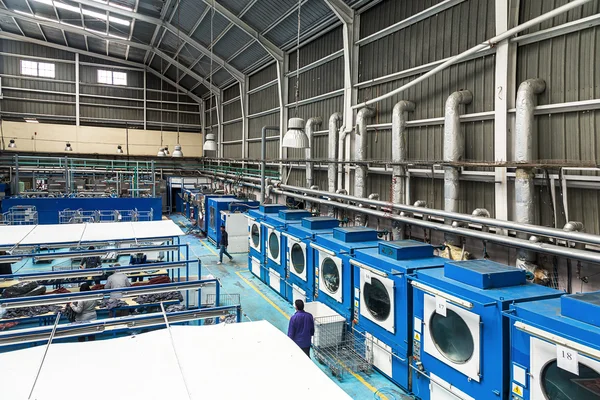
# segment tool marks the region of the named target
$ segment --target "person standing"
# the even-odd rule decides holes
[[[98,256],[89,256],[91,257],[87,257],[83,258],[80,264],[80,269],[86,269],[101,268],[102,266],[102,262],[100,257]],[[100,284],[101,280],[97,279],[93,281],[96,285]],[[95,250],[95,246],[91,246],[87,249],[90,250]]]
[[[137,265],[146,264],[147,262],[147,257],[144,253],[140,252],[133,255],[131,255],[129,265]],[[141,276],[133,276],[131,281],[135,283],[139,280],[141,282],[145,279]],[[140,274],[142,273],[137,273]]]
[[[105,285],[104,289],[111,289],[126,288],[132,286],[128,278],[124,273],[120,272],[110,274]],[[117,291],[118,292],[111,292],[109,302],[116,303],[122,298],[122,293]],[[125,309],[118,309],[113,313],[117,317],[129,316],[129,310]],[[116,264],[112,267],[120,267],[120,264]]]
[[[94,300],[84,300],[75,302],[68,305],[75,313],[75,322],[78,323],[88,322],[97,318],[96,307],[98,303]],[[80,292],[86,292],[91,290],[91,289],[88,283],[83,283],[80,287]],[[86,339],[86,335],[78,336],[78,342],[84,342]],[[87,338],[88,341],[95,341],[95,335],[88,335]]]
[[[12,263],[4,262],[5,263],[0,263],[0,275],[12,275]],[[0,256],[4,256],[8,254],[7,253],[6,251],[0,251]]]
[[[222,264],[224,254],[228,256],[231,262],[233,261],[233,257],[227,252],[228,242],[228,234],[225,229],[225,226],[222,225],[220,228],[221,238],[219,245],[220,250],[219,255],[219,262],[216,264]]]
[[[288,335],[302,350],[310,359],[310,353],[311,339],[314,334],[314,320],[312,314],[304,311],[304,302],[298,298],[294,303],[295,305],[296,312],[290,319],[288,330]]]

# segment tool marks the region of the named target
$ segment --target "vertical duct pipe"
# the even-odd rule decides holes
[[[322,118],[320,117],[309,118],[306,124],[305,131],[308,138],[309,143],[309,147],[305,149],[306,160],[306,187],[310,189],[313,185],[313,171],[314,173],[313,163],[308,160],[312,160],[313,139],[313,135],[316,127],[322,124]]]
[[[461,128],[459,110],[461,105],[471,104],[473,98],[472,93],[467,90],[463,90],[452,93],[448,98],[445,107],[444,136],[444,145],[443,154],[444,162],[449,163],[456,163],[463,160],[465,144],[464,133]],[[459,182],[460,170],[459,166],[446,166],[444,180],[444,211],[459,213],[459,202],[460,186]],[[455,235],[448,234],[445,239],[448,244],[456,246],[460,245],[460,238]],[[446,220],[445,224],[452,224],[452,220]]]
[[[337,167],[338,171],[338,175],[337,180],[338,178],[337,186],[338,190],[344,190],[344,181],[343,176],[344,170],[344,166],[343,161],[344,163],[345,147],[345,141],[347,134],[346,130],[344,125],[339,129],[338,150],[338,165]]]
[[[399,101],[394,107],[392,117],[392,161],[395,163],[402,163],[406,161],[408,152],[407,141],[407,129],[406,125],[408,112],[412,112],[415,108],[415,104],[409,101]],[[394,165],[393,170],[392,185],[393,183],[392,202],[395,204],[406,204],[406,165]],[[396,221],[393,224],[393,240],[404,240],[404,225]]]
[[[533,142],[534,128],[534,112],[536,96],[544,92],[546,87],[545,81],[540,79],[532,79],[524,81],[519,87],[516,102],[515,153],[516,163],[532,163],[534,156]],[[535,224],[534,185],[534,169],[529,167],[516,168],[515,188],[516,218],[518,223]],[[536,252],[519,249],[517,255],[517,267],[533,273],[536,267]],[[528,240],[528,235],[520,232],[517,237]]]
[[[575,221],[570,221],[564,226],[563,230],[570,232],[584,232],[584,227],[583,223]],[[572,264],[570,259],[567,259],[567,283],[566,287],[567,293],[573,293],[573,286],[572,282],[573,278]],[[585,244],[579,242],[575,242],[574,245],[575,249],[581,250],[585,250]],[[581,278],[581,264],[582,263],[578,262],[577,271],[577,275],[580,280]],[[571,248],[571,242],[567,242],[567,247]]]
[[[328,165],[328,192],[333,193],[337,190],[337,165],[336,161],[338,157],[338,125],[341,120],[342,122],[342,113],[336,112],[330,116],[329,121],[328,144],[328,158],[330,162]],[[335,216],[335,211],[334,207],[329,207],[328,214],[331,218]]]
[[[367,133],[367,119],[372,118],[375,114],[375,109],[367,107],[359,110],[357,114],[355,152],[355,160],[359,162],[365,161],[366,155],[368,138]],[[356,165],[355,174],[355,180],[354,195],[359,198],[366,198],[366,185],[367,165],[360,163]],[[361,226],[364,224],[364,215],[357,213],[355,217],[355,221],[356,225]]]
[[[260,195],[260,200],[261,204],[265,202],[266,194],[265,188],[266,174],[266,132],[270,130],[279,132],[281,128],[273,126],[263,126],[261,133],[261,172]]]

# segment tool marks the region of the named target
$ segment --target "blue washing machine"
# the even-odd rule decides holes
[[[224,224],[223,218],[221,212],[225,211],[229,211],[233,212],[237,211],[241,212],[245,212],[249,209],[259,207],[259,202],[250,200],[222,197],[214,197],[208,199],[207,203],[208,217],[208,230],[207,237],[216,247],[221,239],[220,227]]]
[[[525,271],[486,260],[447,262],[444,267],[419,270],[411,280],[413,288],[413,311],[414,315],[413,346],[412,392],[419,398],[426,400],[508,399],[510,391],[509,382],[509,324],[503,313],[512,304],[541,299],[558,297],[563,293],[557,290],[526,282]]]
[[[512,399],[543,400],[600,400],[600,291],[571,295],[567,295],[557,298],[513,305],[508,312],[511,334],[511,389]]]
[[[363,227],[348,227],[346,228],[334,228],[332,234],[316,236],[315,243],[311,243],[311,247],[315,250],[313,261],[313,266],[315,273],[315,297],[348,320],[352,317],[353,297],[353,275],[350,259],[358,249],[377,248],[382,241],[378,239],[377,230]]]
[[[273,204],[261,204],[258,209],[249,209],[248,214],[249,255],[248,262],[249,270],[256,276],[263,281],[266,281],[265,272],[265,259],[266,257],[263,237],[265,236],[262,222],[266,219],[267,215],[278,215],[279,211],[287,209],[287,207],[283,205]]]
[[[311,217],[311,213],[304,210],[290,210],[280,210],[278,215],[268,215],[263,223],[265,231],[264,242],[266,257],[266,278],[265,282],[279,294],[284,297],[286,293],[286,260],[287,238],[281,234],[286,231],[290,225],[296,224],[300,224],[303,218]]]
[[[405,390],[410,391],[410,375],[409,360],[412,350],[413,315],[412,288],[407,277],[422,269],[443,267],[446,259],[434,256],[434,248],[428,244],[411,240],[393,242],[382,242],[375,248],[357,250],[350,262],[354,267],[354,321],[356,330],[363,332],[372,346],[368,346],[368,351],[375,367]]]
[[[302,219],[301,224],[293,224],[289,225],[287,230],[283,235],[287,238],[286,259],[287,272],[286,281],[286,298],[289,302],[293,303],[296,299],[300,299],[306,302],[314,300],[314,285],[315,283],[313,261],[314,255],[314,250],[310,247],[310,243],[314,242],[316,237],[320,235],[332,234],[334,228],[339,227],[339,220],[329,217],[310,217]]]
[[[209,210],[209,200],[216,198],[224,198],[235,199],[235,195],[213,194],[207,194],[203,195],[201,211],[203,219],[203,223],[201,229],[208,238],[209,227],[211,224],[216,224],[216,214],[212,215],[213,219],[211,222],[211,216]]]

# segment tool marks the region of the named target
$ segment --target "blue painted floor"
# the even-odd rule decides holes
[[[293,306],[286,301],[270,288],[252,274],[247,267],[248,253],[232,254],[234,262],[225,261],[222,265],[217,265],[218,257],[218,250],[207,240],[198,238],[192,235],[187,235],[181,238],[181,242],[189,244],[190,248],[190,258],[200,258],[202,262],[202,276],[210,274],[219,279],[222,285],[222,293],[231,294],[239,294],[244,315],[244,320],[267,320],[282,331],[287,332],[289,318],[294,312]],[[346,373],[342,382],[331,375],[328,368],[316,362],[323,371],[354,399],[401,399],[399,388],[385,377],[379,373],[375,371],[369,376],[363,374],[356,377]],[[189,227],[189,222],[180,215],[172,215],[171,218],[186,232]],[[394,398],[394,394],[381,395],[375,393],[382,389],[387,392],[397,393]]]

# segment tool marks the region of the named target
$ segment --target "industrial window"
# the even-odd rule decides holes
[[[119,72],[104,70],[98,70],[98,83],[101,83],[113,85],[127,85],[127,74],[124,72]]]
[[[55,78],[55,64],[38,62],[25,60],[21,60],[21,74],[24,75],[46,77],[51,78]]]

